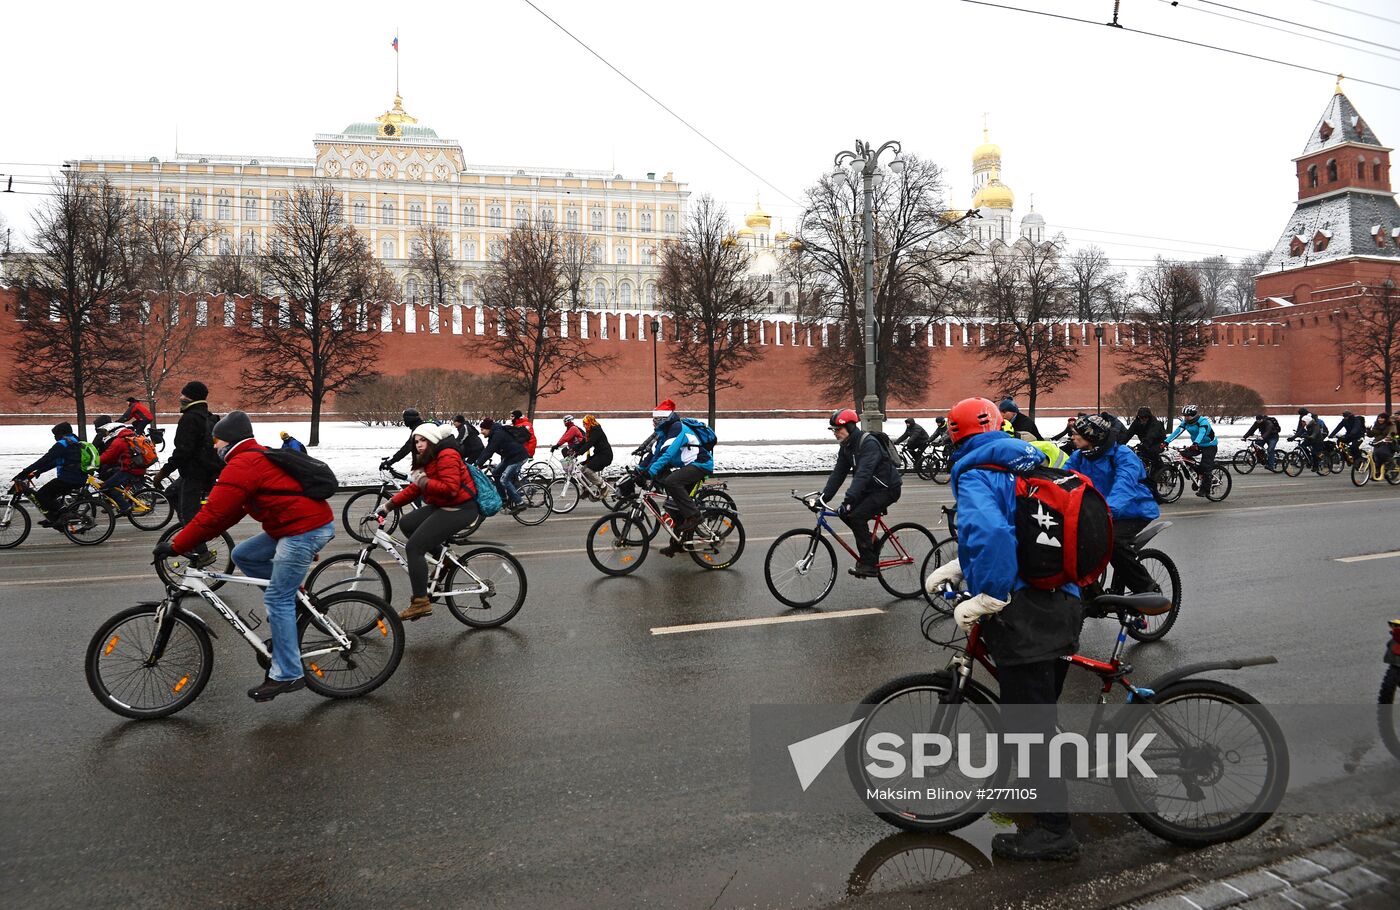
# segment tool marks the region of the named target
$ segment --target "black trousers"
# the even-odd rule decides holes
[[[79,489],[83,485],[72,483],[55,478],[37,489],[35,494],[41,508],[47,513],[52,513],[62,497]]]
[[[399,527],[408,536],[405,549],[405,559],[408,565],[412,595],[416,597],[426,596],[428,592],[428,570],[426,558],[428,553],[437,551],[453,534],[470,526],[477,520],[479,511],[474,501],[469,501],[455,509],[445,509],[432,506],[426,506],[404,512]]]
[[[875,487],[841,519],[850,528],[855,539],[860,562],[874,567],[878,560],[878,555],[869,522],[899,499],[901,490],[882,487]]]
[[[1150,593],[1153,582],[1151,577],[1138,561],[1131,547],[1131,542],[1150,522],[1145,519],[1124,519],[1115,521],[1113,526],[1114,544],[1110,562],[1114,572],[1113,588],[1134,593]]]
[[[209,491],[210,483],[206,478],[199,476],[182,476],[179,487],[178,515],[181,525],[186,525],[200,512],[202,501]],[[200,558],[208,552],[206,543],[201,543],[191,554]]]
[[[1200,485],[1200,492],[1203,496],[1205,491],[1209,490],[1210,478],[1216,459],[1218,445],[1200,446],[1200,454],[1197,468]]]
[[[1003,667],[998,665],[998,678],[1003,720],[1007,732],[1042,734],[1044,743],[1048,744],[1056,733],[1055,712],[1044,707],[1056,705],[1061,694],[1069,665],[1066,661],[1057,659]],[[1065,780],[1049,778],[1049,746],[1032,746],[1030,750],[1031,768],[1017,770],[1023,778],[1008,780],[1008,786],[1036,788],[1036,802],[1060,811],[1035,813],[1036,824],[1055,833],[1062,833],[1070,828],[1070,816],[1065,810],[1068,798],[1068,789]]]
[[[690,489],[705,479],[708,473],[703,469],[690,464],[667,472],[661,482],[663,488],[673,502],[677,517],[682,521],[699,517],[699,512],[690,495]]]

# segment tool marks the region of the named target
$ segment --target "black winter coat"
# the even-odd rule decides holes
[[[1261,441],[1268,442],[1271,438],[1277,439],[1281,433],[1281,428],[1276,419],[1267,416],[1263,419],[1255,421],[1245,433],[1243,438],[1248,439],[1257,433]]]
[[[585,440],[579,448],[579,454],[590,452],[583,465],[590,470],[597,471],[612,464],[613,460],[613,452],[608,438],[600,425],[594,425],[587,432]]]
[[[475,463],[479,466],[485,466],[493,456],[499,454],[501,458],[501,464],[506,465],[525,460],[528,456],[523,445],[507,427],[498,424],[493,428],[488,441],[483,450],[476,458]]]
[[[854,471],[854,475],[844,497],[844,502],[854,504],[859,502],[874,489],[887,489],[898,495],[902,488],[902,481],[896,464],[892,462],[879,439],[868,433],[855,428],[840,445],[836,464],[828,479],[822,494],[822,500],[830,501],[847,476]]]
[[[1139,416],[1134,419],[1127,429],[1124,437],[1121,441],[1125,444],[1135,436],[1139,438],[1142,444],[1150,450],[1155,450],[1163,445],[1166,436],[1166,432],[1161,420],[1154,417],[1143,417]]]
[[[929,440],[929,433],[920,425],[916,423],[906,426],[905,432],[894,441],[896,445],[907,443],[909,448],[927,447]]]
[[[218,458],[212,443],[213,418],[205,401],[196,401],[187,406],[181,413],[174,436],[174,450],[166,460],[165,474],[178,469],[183,481],[209,488],[218,473]]]
[[[1028,432],[1033,436],[1035,440],[1044,440],[1035,423],[1028,415],[1021,413],[1017,413],[1011,421],[1013,432],[1018,435],[1024,432]]]

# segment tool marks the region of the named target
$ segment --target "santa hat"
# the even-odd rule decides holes
[[[674,401],[670,399],[666,399],[659,403],[654,410],[652,416],[655,418],[662,418],[671,416],[675,412],[676,408]]]

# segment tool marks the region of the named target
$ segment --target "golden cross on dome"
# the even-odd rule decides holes
[[[1345,78],[1343,74],[1338,74],[1336,78],[1335,94],[1342,94],[1342,82]]]

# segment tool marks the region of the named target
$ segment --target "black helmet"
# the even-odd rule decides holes
[[[1199,409],[1197,405],[1193,404],[1188,404],[1182,408],[1181,413],[1183,417],[1189,420],[1197,417],[1199,413]]]
[[[1137,412],[1137,416],[1145,418],[1149,418],[1153,416],[1153,413],[1150,407],[1146,406],[1141,406]]]
[[[1300,407],[1297,413],[1301,416],[1305,416],[1309,413],[1307,407]]]
[[[413,430],[423,422],[419,411],[415,408],[407,408],[402,413],[402,420],[406,427]]]
[[[1109,421],[1099,414],[1089,414],[1076,419],[1073,426],[1073,432],[1090,442],[1093,446],[1098,447],[1110,438],[1112,431],[1112,427]]]

